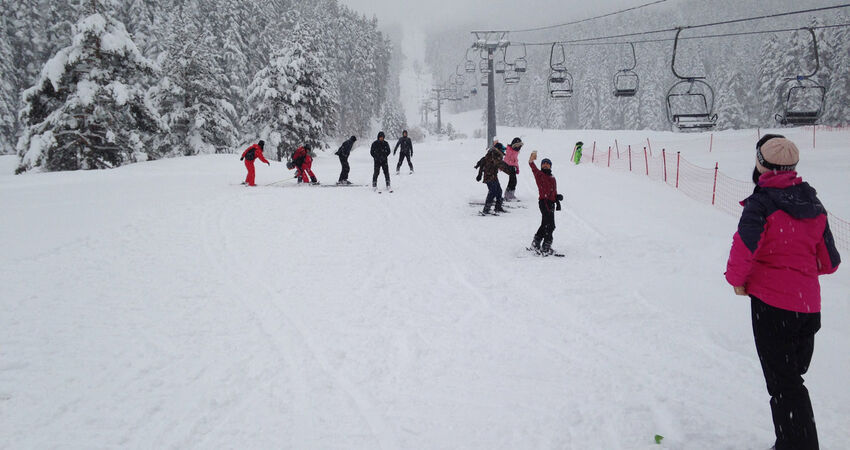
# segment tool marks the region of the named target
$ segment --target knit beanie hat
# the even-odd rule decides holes
[[[541,160],[541,167],[544,164],[549,164],[551,168],[552,163],[550,159],[546,158],[545,158]]]
[[[579,141],[576,143],[576,147],[581,147],[583,146],[583,142],[582,141]]]
[[[357,140],[356,137],[357,136],[352,136],[351,135],[350,140],[353,142]]]
[[[523,145],[523,144],[522,140],[518,137],[515,137],[512,141],[510,145],[513,146],[516,144]]]
[[[799,151],[795,144],[789,140],[783,137],[774,137],[763,142],[763,144],[757,147],[756,164],[760,172],[775,171],[794,171],[799,160]]]
[[[264,148],[264,140],[259,140],[258,143],[258,145],[261,149]]]
[[[380,131],[378,134],[378,139],[386,137],[385,136],[385,135],[383,131]]]
[[[493,146],[497,149],[503,153],[507,152],[506,151],[506,147],[503,144],[499,143],[497,143]]]

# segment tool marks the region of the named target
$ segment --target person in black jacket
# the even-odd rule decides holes
[[[391,152],[389,145],[385,140],[385,135],[383,131],[378,133],[377,139],[372,143],[370,153],[374,161],[374,168],[372,184],[374,190],[377,188],[377,180],[381,169],[383,169],[387,189],[390,189],[390,175],[388,169],[388,158]]]
[[[350,167],[348,162],[348,158],[352,149],[353,145],[356,140],[356,136],[352,136],[342,144],[335,154],[338,155],[342,168],[337,184],[351,184],[348,178]]]
[[[399,160],[397,165],[396,174],[398,175],[402,164],[406,157],[409,167],[411,175],[414,171],[411,159],[413,152],[413,148],[411,139],[408,136],[407,130],[403,130],[403,135],[398,141],[393,150],[393,156],[396,152],[401,146],[401,151]]]

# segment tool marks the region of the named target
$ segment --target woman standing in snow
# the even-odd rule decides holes
[[[557,192],[557,183],[555,178],[551,172],[551,160],[544,158],[541,162],[541,167],[539,170],[535,163],[537,156],[537,152],[533,151],[530,156],[529,161],[529,165],[535,178],[536,183],[539,191],[539,207],[541,214],[541,224],[533,238],[531,250],[533,250],[544,256],[548,256],[555,253],[551,246],[553,239],[553,233],[556,228],[554,214],[556,210],[561,210],[561,206],[560,202],[564,197]]]
[[[509,176],[508,184],[505,190],[504,197],[505,201],[512,201],[516,200],[515,193],[517,182],[517,176],[519,172],[518,155],[523,145],[523,143],[519,137],[515,137],[506,149],[504,161],[507,166],[507,170],[506,171]]]
[[[256,186],[255,181],[255,173],[254,160],[258,159],[270,166],[270,162],[265,159],[263,153],[264,141],[259,139],[258,143],[251,146],[246,149],[241,156],[240,160],[243,160],[247,170],[246,180],[242,184],[250,186]]]
[[[750,296],[752,324],[756,347],[769,394],[776,439],[774,449],[779,450],[801,449],[815,450],[819,448],[812,406],[802,375],[807,372],[813,353],[814,337],[821,325],[821,302],[818,275],[835,273],[840,261],[829,226],[826,211],[812,187],[797,176],[795,169],[800,154],[794,143],[778,135],[765,135],[756,145],[756,161],[757,185],[753,194],[742,202],[744,209],[733,239],[725,276],[737,295]]]

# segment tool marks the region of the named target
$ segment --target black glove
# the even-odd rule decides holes
[[[270,166],[270,162],[267,161],[266,164]]]
[[[243,161],[244,159],[244,157],[240,157],[240,161]]]
[[[476,178],[477,179],[475,180],[480,182],[482,179],[482,175],[483,174],[479,173]]]
[[[562,208],[561,209],[561,205],[560,201],[557,201],[556,204],[556,211],[560,211]]]
[[[556,201],[560,202],[561,201],[564,199],[563,195],[559,194],[557,194],[556,197]]]

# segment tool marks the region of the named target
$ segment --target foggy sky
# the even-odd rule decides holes
[[[621,9],[648,3],[649,0],[456,0],[340,0],[353,9],[370,17],[374,14],[378,17],[382,28],[390,24],[399,25],[407,24],[423,28],[434,28],[441,29],[456,26],[464,26],[478,29],[486,27],[492,29],[515,29],[551,25],[608,13]],[[664,7],[660,4],[649,8]]]

